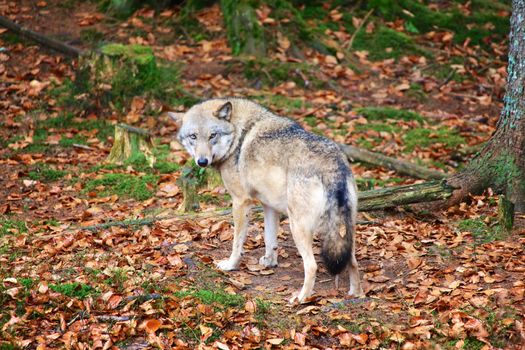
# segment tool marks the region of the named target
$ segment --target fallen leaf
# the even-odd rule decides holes
[[[143,326],[147,333],[154,333],[160,328],[162,324],[161,321],[160,321],[156,319],[151,319],[144,321]]]

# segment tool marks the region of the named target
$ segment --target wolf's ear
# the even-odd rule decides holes
[[[180,127],[182,125],[182,121],[184,114],[185,113],[173,112],[167,112],[168,116],[173,120],[174,120],[177,126],[178,127]]]
[[[217,110],[214,114],[214,116],[220,119],[225,119],[223,120],[229,121],[231,118],[232,110],[232,106],[231,102],[227,102]]]

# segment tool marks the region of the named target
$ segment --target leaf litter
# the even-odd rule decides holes
[[[1,180],[0,283],[0,331],[2,343],[31,348],[222,348],[432,348],[517,348],[525,342],[524,315],[525,273],[523,216],[517,218],[516,229],[510,233],[497,232],[496,201],[490,192],[435,214],[400,209],[392,212],[366,214],[372,223],[357,226],[357,253],[366,295],[365,299],[346,298],[344,277],[336,290],[333,279],[320,264],[316,292],[306,305],[287,306],[286,300],[302,283],[302,264],[291,239],[286,219],[282,219],[279,234],[279,267],[268,269],[257,264],[264,251],[262,217],[254,212],[241,269],[227,274],[215,269],[213,263],[229,255],[232,226],[229,218],[213,216],[181,220],[172,218],[182,204],[182,193],[176,183],[180,170],[164,175],[154,172],[155,180],[145,187],[152,195],[142,201],[113,191],[104,182],[85,192],[88,182],[114,173],[136,178],[152,172],[131,164],[116,168],[102,166],[112,141],[96,138],[100,130],[57,124],[62,112],[51,92],[55,83],[60,85],[73,71],[71,64],[59,56],[29,43],[10,43],[0,38],[7,51],[0,56],[2,121]],[[304,62],[315,69],[298,68],[295,73],[306,87],[292,79],[255,89],[234,60],[230,71],[224,69],[233,59],[222,31],[221,13],[217,5],[200,11],[196,18],[214,34],[198,43],[189,36],[164,46],[160,42],[174,33],[166,21],[177,16],[177,11],[162,12],[158,18],[148,9],[139,10],[120,27],[105,26],[104,16],[86,4],[71,17],[71,35],[78,37],[82,28],[91,26],[118,40],[150,45],[159,58],[187,63],[181,84],[198,96],[242,95],[255,97],[279,113],[298,119],[306,128],[345,143],[355,144],[408,160],[419,159],[426,165],[452,172],[472,155],[468,151],[489,137],[497,121],[505,79],[505,63],[497,56],[474,47],[454,44],[444,31],[421,34],[420,43],[431,42],[437,52],[432,63],[425,55],[409,55],[373,62],[365,51],[355,52],[355,59],[367,69],[359,72],[342,64],[341,58],[304,48]],[[152,131],[161,145],[167,145],[172,163],[183,165],[189,156],[171,141],[175,128],[165,117],[145,118],[147,106],[135,104],[132,121]],[[415,182],[389,171],[354,163],[353,170],[370,187]],[[383,118],[380,123],[358,111],[357,107],[385,106],[419,112],[421,122]],[[201,190],[202,200],[215,196],[219,200],[200,202],[204,213],[231,206],[222,187]],[[46,31],[24,2],[2,8],[2,13]],[[441,79],[426,72],[455,56],[463,62],[451,68],[464,79]],[[289,38],[278,36],[278,49],[268,57],[282,63],[292,60]],[[410,130],[428,129],[427,137],[439,142],[406,146]],[[459,150],[438,134],[443,126],[464,138]],[[88,148],[60,145],[61,135],[86,137]],[[57,10],[54,0],[38,4],[41,17],[48,18]],[[80,122],[105,118],[112,125],[119,117],[91,114],[73,116]],[[470,226],[457,223],[474,219],[492,239],[481,238]],[[350,35],[343,27],[326,31],[333,40],[348,40]],[[271,26],[276,22],[269,7],[259,12],[263,25]],[[336,85],[310,89],[306,80],[334,81]],[[65,172],[62,177],[45,177],[45,170]],[[336,23],[343,17],[335,8],[329,16]],[[495,52],[505,53],[505,45],[492,43]],[[404,31],[402,23],[385,23],[395,30]],[[107,227],[103,224],[127,220],[128,224]],[[137,36],[137,27],[147,34]],[[158,26],[145,24],[157,20]]]

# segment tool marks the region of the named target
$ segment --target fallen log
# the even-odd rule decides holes
[[[440,181],[431,181],[419,184],[383,188],[375,190],[366,191],[358,193],[358,211],[370,211],[396,207],[401,205],[405,205],[426,202],[430,202],[440,200],[444,200],[450,197],[455,189],[444,180]]]
[[[432,181],[419,184],[392,187],[366,191],[358,193],[358,211],[371,211],[397,207],[398,206],[446,199],[450,197],[455,188],[446,183],[446,181]],[[118,226],[124,227],[133,226],[150,225],[157,221],[166,220],[192,220],[226,216],[231,216],[231,209],[222,209],[217,211],[189,213],[160,216],[133,220],[117,221],[76,228],[78,229],[94,231],[111,227]],[[258,206],[252,209],[253,212],[260,213],[264,210]],[[358,224],[365,224],[370,223],[365,221],[358,221]]]
[[[39,33],[35,32],[23,27],[3,16],[0,16],[0,26],[4,27],[17,34],[26,38],[34,41],[44,46],[72,57],[77,57],[83,54],[83,51],[75,47],[66,44],[62,42]]]
[[[339,144],[340,147],[346,155],[351,161],[357,161],[366,163],[387,168],[388,169],[394,170],[398,173],[408,175],[412,177],[428,180],[438,180],[443,179],[447,176],[442,172],[430,169],[405,161],[386,156],[382,154],[373,152],[355,147],[350,145]]]

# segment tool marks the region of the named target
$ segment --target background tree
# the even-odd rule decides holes
[[[478,155],[468,164],[464,170],[451,177],[448,181],[451,185],[459,188],[450,199],[455,202],[465,198],[469,193],[478,193],[485,189],[490,187],[498,193],[504,194],[516,205],[516,209],[520,211],[525,210],[525,77],[525,2],[521,0],[512,0],[512,6],[511,27],[509,43],[508,66],[508,74],[504,104],[495,132]]]

